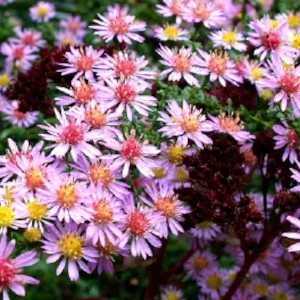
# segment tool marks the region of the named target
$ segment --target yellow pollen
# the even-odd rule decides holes
[[[112,221],[113,212],[109,204],[106,200],[101,200],[93,206],[95,211],[94,216],[96,222],[101,223],[108,223]]]
[[[183,146],[179,145],[173,145],[169,147],[167,152],[168,158],[171,163],[178,164],[182,164],[184,155],[185,153],[185,149]]]
[[[95,164],[90,167],[90,174],[91,180],[95,183],[101,183],[105,186],[107,187],[113,180],[113,176],[109,168],[104,165]]]
[[[8,74],[4,73],[2,74],[0,74],[0,87],[4,88],[9,86],[10,82],[10,78],[9,78]]]
[[[228,31],[223,34],[223,41],[228,44],[231,45],[232,45],[237,42],[237,33],[233,31]]]
[[[37,200],[33,200],[27,204],[27,209],[29,214],[29,218],[33,220],[40,221],[45,217],[48,211],[48,209],[46,205],[41,203]]]
[[[253,67],[255,68],[251,69],[250,73],[251,77],[255,80],[257,80],[261,79],[264,74],[263,69],[259,67]]]
[[[272,29],[274,29],[278,28],[279,24],[280,24],[278,20],[271,20],[270,23],[271,21],[271,25]]]
[[[66,234],[62,236],[58,243],[58,246],[61,251],[65,257],[74,260],[79,260],[83,255],[83,240],[79,235],[74,233],[69,233],[71,234]]]
[[[219,290],[221,288],[223,283],[222,278],[217,275],[218,274],[212,274],[214,275],[210,275],[207,279],[207,284],[209,288],[215,290]]]
[[[154,177],[158,179],[164,178],[165,177],[167,173],[165,169],[162,167],[155,167],[157,168],[153,168],[152,170],[154,174]]]
[[[175,40],[179,35],[180,31],[176,26],[169,25],[167,26],[166,26],[163,32],[164,34],[167,38],[167,39],[171,40]]]
[[[293,36],[292,43],[292,47],[293,47],[300,50],[300,34],[296,34]]]
[[[189,174],[188,171],[183,167],[181,167],[176,170],[176,177],[177,181],[178,181],[182,183],[186,182],[186,180],[187,182],[189,178]]]
[[[38,12],[38,16],[43,17],[47,16],[47,15],[49,12],[49,8],[45,5],[41,5],[38,7],[37,14]]]
[[[166,299],[169,300],[180,300],[180,298],[177,292],[175,291],[168,291],[166,295]]]
[[[264,90],[260,91],[260,96],[263,100],[267,101],[271,99],[273,96],[273,92],[271,90],[267,89],[262,89]]]
[[[24,233],[24,237],[27,241],[32,242],[36,242],[41,240],[42,236],[42,235],[41,231],[37,228],[31,227],[33,228],[27,228],[25,232]]]
[[[25,176],[26,178],[26,183],[29,188],[34,189],[42,187],[44,183],[44,176],[42,170],[39,168],[34,168],[27,170]]]
[[[288,23],[291,28],[296,28],[300,27],[300,15],[289,15],[288,18]]]
[[[65,184],[60,187],[57,192],[57,196],[58,200],[62,207],[66,208],[70,208],[74,206],[77,201],[77,194],[75,184]]]
[[[174,217],[176,214],[176,203],[174,197],[163,197],[156,200],[155,206],[157,209],[159,211],[164,215],[167,217]]]
[[[7,206],[0,206],[0,227],[8,227],[12,225],[15,220],[15,213],[12,208],[13,207]]]

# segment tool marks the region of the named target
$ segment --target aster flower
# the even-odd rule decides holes
[[[44,47],[46,43],[43,39],[41,33],[37,31],[28,29],[22,29],[21,27],[17,27],[15,30],[16,34],[16,38],[12,38],[11,41],[18,44],[18,43],[24,46],[29,47],[32,49],[36,50]]]
[[[64,174],[58,174],[52,177],[51,180],[47,181],[44,188],[38,190],[37,196],[41,199],[43,203],[47,204],[50,208],[49,213],[50,216],[57,216],[57,218],[60,222],[64,221],[67,223],[74,222],[78,224],[90,219],[90,210],[88,206],[87,200],[89,199],[89,193],[84,183],[77,180],[70,175]]]
[[[64,225],[57,223],[56,225],[48,226],[44,236],[42,249],[47,255],[48,253],[47,263],[52,263],[60,261],[56,271],[57,276],[61,274],[66,266],[67,265],[69,277],[71,281],[77,281],[79,278],[79,269],[87,273],[91,273],[87,263],[96,261],[98,254],[95,248],[89,246],[84,236],[85,226],[81,225],[79,226],[72,222]]]
[[[154,28],[154,36],[160,40],[163,41],[170,41],[168,40],[175,41],[183,41],[188,40],[188,37],[189,33],[187,30],[180,28],[177,24],[171,25],[168,24],[162,27],[160,27],[158,26]]]
[[[148,60],[143,56],[139,56],[134,52],[124,52],[120,51],[111,56],[107,55],[99,61],[99,63],[97,66],[97,74],[99,78],[105,80],[113,78],[117,79],[126,80],[132,79],[131,80],[141,83],[143,85],[150,85],[148,81],[154,80],[157,74],[153,71],[147,68],[148,64]]]
[[[81,48],[77,49],[71,46],[70,51],[65,53],[65,57],[67,61],[66,63],[61,63],[59,64],[62,68],[58,70],[63,76],[76,73],[73,80],[77,79],[83,76],[87,79],[93,81],[94,79],[94,73],[96,72],[96,68],[103,53],[103,50],[96,50],[91,46],[86,46],[85,48]]]
[[[86,158],[84,156],[80,156],[76,162],[71,166],[74,168],[73,175],[77,178],[100,190],[105,192],[109,192],[113,195],[119,199],[123,199],[127,195],[129,194],[129,187],[126,183],[121,181],[122,177],[120,167],[113,165],[111,161],[107,160],[94,160],[90,161]]]
[[[182,0],[163,0],[162,3],[163,4],[158,4],[156,5],[158,13],[165,17],[176,17],[176,23],[181,23],[183,14],[184,12],[185,2]]]
[[[142,174],[147,177],[153,176],[152,168],[155,167],[155,163],[152,157],[156,156],[160,151],[154,146],[149,144],[144,141],[138,140],[134,134],[133,134],[126,138],[122,136],[117,139],[110,139],[104,142],[104,146],[115,151],[119,152],[118,154],[104,155],[102,159],[114,160],[112,164],[115,167],[119,167],[123,166],[122,175],[123,177],[127,177],[129,173],[130,165],[135,165],[140,172]]]
[[[155,185],[154,184],[146,186],[145,191],[146,195],[141,198],[144,203],[163,216],[162,220],[158,226],[158,230],[160,231],[162,237],[167,238],[170,232],[175,235],[184,232],[184,230],[180,223],[184,221],[184,215],[189,213],[192,211],[183,202],[178,199],[178,195],[174,191],[174,187],[169,184],[165,184]]]
[[[196,238],[200,240],[199,241],[206,243],[209,241],[210,241],[215,238],[221,234],[221,229],[218,225],[213,222],[209,221],[203,221],[201,222],[200,222],[194,227],[190,230],[191,235]]]
[[[213,130],[217,132],[224,133],[226,133],[230,135],[240,144],[244,144],[250,142],[254,139],[254,136],[244,129],[244,125],[242,121],[240,119],[238,115],[235,117],[231,116],[227,116],[223,113],[221,113],[218,117],[210,116],[210,120],[212,121]]]
[[[160,117],[158,120],[166,124],[166,125],[159,130],[165,136],[169,138],[173,137],[177,137],[177,142],[183,146],[187,146],[189,140],[191,140],[202,150],[206,144],[211,144],[212,140],[206,135],[202,132],[208,132],[212,130],[211,122],[207,121],[205,116],[201,114],[201,110],[196,109],[194,106],[190,105],[184,100],[182,107],[174,100],[169,103],[167,109],[168,114],[164,112],[160,112]]]
[[[101,90],[106,94],[108,99],[104,101],[104,105],[109,108],[115,108],[116,115],[122,115],[125,110],[127,117],[131,122],[133,119],[133,109],[143,116],[147,117],[151,108],[156,105],[156,98],[152,96],[148,95],[141,95],[147,89],[147,85],[140,84],[133,80],[121,81],[111,80],[107,82],[107,87],[102,86]]]
[[[122,248],[127,244],[129,244],[131,253],[133,257],[141,256],[145,259],[153,255],[150,245],[157,248],[161,246],[161,240],[157,237],[161,234],[156,230],[157,224],[160,224],[161,216],[152,210],[148,208],[142,207],[136,207],[134,203],[133,199],[129,198],[124,206],[125,218],[123,223],[121,229],[124,232],[122,237],[120,238],[120,242],[119,246]]]
[[[161,77],[166,77],[167,75],[169,81],[173,81],[177,82],[183,79],[190,85],[199,86],[198,79],[194,75],[198,75],[202,73],[199,67],[199,60],[196,54],[193,53],[191,48],[185,48],[183,47],[179,49],[175,48],[176,49],[171,49],[165,46],[161,45],[157,52],[162,59],[159,61],[167,68],[161,72]]]
[[[162,289],[161,296],[160,300],[184,300],[183,291],[173,286],[167,286]]]
[[[224,52],[216,52],[208,53],[200,49],[198,49],[199,56],[198,65],[200,69],[199,74],[202,75],[209,75],[210,81],[214,81],[218,80],[222,86],[226,86],[226,81],[227,81],[235,85],[237,85],[242,82],[242,78],[238,74],[234,62],[229,59],[228,55]]]
[[[64,31],[80,39],[84,37],[86,33],[86,26],[87,26],[86,22],[82,21],[80,17],[81,16],[69,16],[61,21],[60,24],[60,28]]]
[[[55,7],[52,3],[41,1],[37,3],[37,4],[30,8],[30,15],[32,19],[33,20],[39,22],[47,22],[51,19],[56,15]]]
[[[146,25],[144,22],[136,21],[134,16],[128,14],[128,8],[116,5],[108,7],[108,12],[104,16],[98,13],[98,19],[94,20],[95,25],[90,26],[90,28],[94,29],[96,35],[103,39],[107,43],[111,41],[116,38],[118,42],[122,43],[123,42],[129,44],[133,41],[138,42],[143,42],[144,38],[138,33],[145,30]]]
[[[91,202],[89,206],[91,210],[91,217],[87,226],[86,231],[86,239],[92,241],[93,246],[97,246],[98,241],[101,246],[105,247],[107,243],[116,244],[116,242],[122,235],[119,225],[122,221],[123,215],[121,211],[121,202],[115,198],[109,193],[101,192],[96,189],[91,192],[91,198],[88,200]]]
[[[275,132],[275,136],[273,137],[275,141],[275,149],[283,149],[282,160],[284,161],[289,160],[291,164],[297,163],[295,164],[299,165],[300,163],[298,159],[299,138],[297,133],[295,129],[289,127],[287,123],[283,122],[285,123],[279,124],[277,124],[273,126],[273,131]]]
[[[9,300],[8,290],[10,290],[19,296],[25,296],[25,290],[24,286],[28,284],[33,285],[37,285],[40,281],[28,275],[23,274],[23,268],[31,266],[38,262],[37,251],[26,251],[14,258],[10,257],[15,249],[15,240],[8,241],[6,235],[2,235],[0,242],[0,271],[1,277],[0,286],[0,290],[3,295],[3,300]]]
[[[66,48],[79,47],[83,46],[83,38],[78,37],[67,31],[58,31],[56,35],[56,45],[61,48]]]
[[[255,84],[259,82],[259,80],[263,79],[265,75],[267,72],[266,68],[263,67],[261,63],[254,61],[250,61],[246,59],[246,60],[243,61],[244,73],[244,77],[250,81],[251,83],[255,83]]]
[[[49,148],[53,148],[50,154],[60,158],[66,155],[69,150],[72,157],[76,162],[78,155],[82,153],[88,157],[93,158],[100,155],[100,151],[96,148],[87,142],[93,141],[97,141],[99,138],[97,131],[93,130],[90,130],[89,126],[85,123],[80,118],[68,117],[63,109],[60,113],[55,109],[55,115],[59,122],[59,125],[51,125],[46,123],[46,125],[41,125],[39,126],[47,132],[39,135],[43,138],[53,143]]]
[[[215,47],[221,47],[227,50],[235,49],[236,50],[241,51],[245,51],[247,47],[246,46],[243,42],[244,39],[242,34],[233,30],[226,30],[222,29],[218,31],[213,33],[212,33],[210,37]]]

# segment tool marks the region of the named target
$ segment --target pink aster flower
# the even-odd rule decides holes
[[[250,31],[248,39],[252,45],[256,47],[254,54],[260,57],[260,60],[264,60],[269,54],[275,54],[284,59],[289,59],[295,56],[295,52],[289,44],[288,41],[289,31],[288,24],[285,22],[274,23],[269,16],[266,16],[261,19],[252,21],[249,26],[252,31]]]
[[[1,237],[0,244],[0,290],[3,295],[3,300],[9,300],[8,290],[10,290],[19,296],[25,296],[25,285],[29,284],[31,285],[35,285],[39,284],[39,280],[27,275],[23,274],[23,268],[31,266],[38,262],[37,251],[26,251],[14,258],[10,257],[15,249],[16,240],[8,241],[6,235]]]
[[[194,237],[198,238],[200,241],[206,243],[204,242],[210,241],[215,238],[221,234],[221,230],[219,226],[212,222],[208,221],[204,221],[199,223],[197,225],[190,230],[191,235]]]
[[[162,215],[162,221],[158,225],[158,229],[162,237],[167,238],[170,232],[175,235],[184,232],[184,230],[180,223],[184,222],[184,215],[191,212],[190,208],[178,199],[178,195],[174,191],[174,187],[169,184],[164,184],[156,185],[152,184],[145,187],[146,195],[141,198],[144,203],[148,205],[156,212]]]
[[[242,121],[240,120],[239,116],[234,117],[229,115],[227,116],[223,113],[221,113],[218,117],[210,116],[210,120],[212,121],[213,130],[217,132],[224,133],[226,133],[232,136],[238,143],[242,145],[246,143],[251,142],[254,138],[254,136],[244,129],[244,125]]]
[[[73,80],[80,78],[82,75],[87,79],[93,81],[94,79],[94,73],[96,72],[96,68],[103,53],[103,50],[96,50],[91,46],[86,46],[88,47],[78,49],[73,47],[70,48],[70,51],[66,52],[65,57],[67,61],[66,63],[60,63],[61,69],[57,71],[59,71],[63,76],[76,73]]]
[[[30,111],[24,112],[19,110],[19,101],[14,100],[16,101],[11,101],[6,103],[2,109],[1,107],[1,111],[4,115],[4,119],[8,121],[12,124],[18,127],[22,127],[26,128],[30,127],[35,124],[38,120],[39,116],[39,112],[37,111]]]
[[[47,181],[42,189],[39,189],[37,194],[40,199],[49,206],[50,210],[49,211],[49,216],[57,216],[57,218],[60,222],[65,221],[67,224],[73,221],[78,224],[90,219],[90,210],[88,207],[87,199],[89,199],[89,194],[85,184],[77,180],[70,175],[62,174],[57,174],[51,178],[51,180]]]
[[[124,52],[120,51],[111,56],[107,55],[99,61],[99,63],[97,66],[97,74],[99,78],[105,80],[113,78],[117,79],[126,80],[130,79],[134,81],[138,82],[144,85],[150,85],[148,81],[154,80],[157,74],[153,71],[147,68],[149,61],[143,56],[139,56],[134,52]]]
[[[115,113],[118,115],[122,115],[125,110],[127,117],[131,122],[133,119],[133,110],[137,111],[141,115],[147,117],[151,108],[156,105],[156,98],[150,95],[140,95],[145,92],[147,88],[147,85],[140,84],[134,80],[121,81],[111,80],[107,81],[107,87],[102,87],[101,89],[107,98],[104,105],[109,108],[115,108]]]
[[[277,124],[273,126],[273,131],[274,131],[276,135],[274,136],[275,144],[275,149],[281,149],[283,150],[282,159],[284,161],[289,160],[291,164],[297,163],[295,164],[300,165],[298,158],[299,152],[298,154],[299,143],[300,141],[297,133],[295,129],[291,128],[289,128],[288,124],[284,122],[284,123],[281,124]]]
[[[156,6],[157,8],[158,13],[165,17],[176,17],[176,23],[180,23],[182,21],[182,17],[184,12],[185,5],[185,1],[183,0],[162,0],[163,4],[159,4]]]
[[[166,286],[168,287],[164,287],[161,294],[161,300],[171,300],[169,299],[183,300],[185,299],[183,293],[183,291],[173,286]]]
[[[295,240],[300,240],[300,233],[298,232],[286,232],[281,235],[287,238]],[[297,218],[292,216],[288,216],[287,219],[290,223],[299,229],[300,227],[300,220]],[[291,252],[296,252],[300,251],[300,242],[298,241],[296,243],[288,247],[288,251]]]
[[[91,202],[89,206],[91,210],[91,217],[87,226],[86,231],[86,238],[91,241],[95,247],[98,243],[104,247],[108,244],[106,243],[116,244],[117,240],[122,236],[122,232],[119,228],[123,218],[123,214],[121,210],[121,202],[115,198],[109,193],[103,192],[96,189],[91,191],[91,199],[89,199]]]
[[[59,47],[79,47],[83,46],[84,43],[83,38],[78,37],[69,32],[65,31],[58,31],[56,35],[56,42],[55,44]]]
[[[274,90],[275,94],[274,98],[271,100],[275,103],[280,103],[281,110],[285,111],[287,107],[292,107],[293,111],[296,116],[300,116],[300,66],[297,67],[284,65],[283,61],[276,55],[273,55],[270,60],[268,64],[269,71],[264,78],[259,81],[259,87],[264,88],[270,89]]]
[[[30,15],[32,19],[33,20],[39,22],[47,22],[51,19],[56,15],[55,7],[52,3],[41,1],[37,3],[37,4],[30,8]]]
[[[163,41],[183,41],[188,40],[189,36],[189,31],[181,28],[177,25],[176,24],[172,25],[167,24],[166,26],[160,27],[158,26],[154,28],[154,36],[160,40]]]
[[[133,41],[138,42],[143,42],[144,38],[138,33],[144,31],[146,26],[144,22],[137,21],[134,16],[128,14],[128,8],[117,5],[108,7],[108,12],[104,16],[98,13],[98,19],[94,20],[95,25],[90,26],[90,28],[94,29],[96,34],[106,42],[109,42],[116,38],[118,42],[122,43],[123,42],[129,44]]]
[[[18,26],[15,30],[16,34],[16,38],[12,38],[11,40],[12,42],[21,44],[21,45],[29,47],[36,50],[36,49],[44,47],[46,43],[43,39],[41,33],[37,31],[28,29],[23,29],[19,27]]]
[[[154,159],[150,157],[156,156],[160,151],[156,147],[140,140],[133,134],[126,138],[122,136],[117,139],[109,139],[106,141],[104,141],[104,146],[115,151],[119,152],[118,154],[104,155],[102,159],[114,160],[112,164],[115,167],[119,167],[123,166],[122,176],[127,177],[129,173],[130,166],[135,165],[140,172],[142,174],[147,177],[153,176],[153,168],[156,165]]]
[[[176,49],[171,49],[165,46],[161,45],[157,52],[162,59],[159,61],[167,68],[161,72],[161,77],[166,77],[167,75],[169,81],[173,81],[177,82],[183,79],[190,85],[199,86],[199,80],[193,75],[197,75],[201,74],[201,70],[199,67],[199,59],[195,53],[193,53],[191,48],[185,48],[183,47],[179,49],[175,48]]]
[[[250,61],[246,59],[243,62],[243,72],[244,77],[250,81],[250,82],[255,84],[259,82],[259,80],[263,79],[265,76],[267,72],[266,68],[262,66],[262,64],[258,62],[254,61]]]
[[[70,223],[63,225],[58,222],[55,226],[53,225],[48,227],[44,235],[43,245],[42,248],[45,253],[49,255],[47,259],[47,263],[52,263],[60,261],[56,271],[57,276],[61,274],[67,265],[69,277],[71,281],[77,281],[79,278],[79,270],[82,270],[87,273],[91,273],[87,263],[96,261],[98,254],[95,248],[89,246],[84,236],[85,226],[83,225],[78,226],[74,223]]]
[[[5,57],[6,55],[6,64],[8,68],[9,69],[13,69],[11,68],[15,67],[23,71],[27,71],[31,66],[33,61],[37,58],[37,55],[33,53],[33,49],[30,47],[10,42],[6,42],[1,45],[0,51]]]
[[[63,19],[60,23],[60,28],[66,32],[67,32],[72,35],[81,39],[82,38],[85,36],[86,32],[86,26],[87,26],[86,22],[82,21],[80,17],[81,16],[70,16],[65,19]]]
[[[164,112],[160,112],[160,117],[158,120],[166,124],[166,125],[159,130],[165,136],[169,138],[173,137],[177,137],[177,142],[183,146],[187,146],[190,139],[201,149],[203,149],[205,145],[212,143],[212,140],[205,134],[202,132],[208,132],[212,131],[212,127],[210,121],[207,121],[205,116],[201,114],[201,110],[196,109],[194,106],[190,105],[184,100],[181,108],[175,100],[172,100],[169,104],[167,108],[168,114]]]
[[[221,47],[227,50],[235,49],[236,50],[241,51],[245,51],[247,47],[246,47],[245,43],[243,43],[244,38],[242,34],[236,31],[232,30],[226,30],[222,29],[220,30],[212,33],[210,37],[215,47]]]
[[[129,199],[124,207],[125,214],[125,218],[123,226],[121,228],[124,233],[120,240],[120,247],[123,248],[126,244],[130,244],[130,251],[133,257],[141,256],[145,259],[148,257],[153,255],[151,248],[152,246],[157,248],[161,246],[161,242],[159,238],[160,233],[156,231],[157,224],[159,224],[161,220],[161,216],[152,210],[148,208],[140,207],[136,207],[133,199]]]
[[[86,158],[84,156],[80,156],[76,162],[72,166],[74,169],[73,173],[75,177],[81,180],[103,192],[109,192],[113,195],[119,199],[123,199],[127,195],[129,194],[129,187],[126,183],[121,181],[122,177],[120,167],[113,165],[111,161],[107,160],[94,160],[90,161]]]
[[[93,158],[100,155],[100,151],[94,146],[88,143],[92,141],[94,142],[99,140],[98,132],[94,130],[90,130],[89,126],[80,118],[74,119],[76,118],[67,116],[63,109],[60,113],[55,109],[55,115],[59,122],[59,125],[53,125],[46,123],[46,125],[41,125],[39,126],[47,132],[39,135],[45,139],[45,140],[54,143],[50,145],[49,144],[49,148],[53,148],[50,154],[60,158],[64,157],[70,149],[71,158],[76,162],[78,155],[82,153],[88,157]]]
[[[218,80],[222,86],[226,86],[226,81],[227,81],[235,85],[237,85],[242,82],[242,78],[238,74],[236,67],[233,61],[229,59],[228,55],[224,52],[218,52],[208,53],[200,49],[198,49],[199,56],[198,65],[200,69],[200,73],[198,74],[205,75],[209,75],[210,81],[214,81]]]

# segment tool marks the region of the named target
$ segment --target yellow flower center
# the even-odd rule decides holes
[[[189,173],[188,172],[184,167],[181,167],[176,170],[176,177],[177,181],[182,182],[182,183],[188,181],[189,177]]]
[[[83,240],[79,235],[74,233],[69,233],[71,234],[66,234],[62,236],[58,243],[59,248],[65,257],[74,260],[79,260],[83,255]]]
[[[58,200],[62,207],[66,208],[70,208],[74,206],[77,201],[77,193],[76,189],[75,184],[65,184],[59,188],[57,192],[57,196]]]
[[[273,92],[271,90],[267,89],[262,89],[264,90],[260,91],[260,96],[263,100],[267,101],[271,99],[273,96]]]
[[[263,69],[259,67],[254,67],[251,71],[250,73],[251,77],[255,80],[257,80],[261,79],[264,74]]]
[[[169,300],[180,300],[180,298],[177,292],[175,291],[168,291],[168,293],[166,295],[166,299]]]
[[[182,164],[184,155],[185,153],[185,149],[183,146],[179,145],[173,145],[169,147],[167,152],[168,158],[171,163],[178,164]]]
[[[278,28],[279,24],[280,24],[278,20],[273,20],[269,21],[271,22],[271,27],[274,29]]]
[[[27,204],[28,214],[29,212],[29,218],[32,220],[41,221],[46,215],[48,211],[47,205],[43,204],[37,200],[33,200]]]
[[[192,133],[196,132],[199,128],[199,123],[198,119],[194,116],[189,115],[191,116],[186,116],[182,119],[181,124],[181,126],[186,133]]]
[[[174,217],[176,214],[176,203],[174,197],[163,197],[158,199],[157,200],[155,204],[155,205],[158,211],[159,211],[164,215],[167,217]]]
[[[268,286],[264,284],[257,284],[254,286],[254,290],[258,295],[263,296],[267,296],[268,294]]]
[[[221,277],[220,277],[216,274],[212,274],[214,275],[210,275],[207,279],[207,284],[210,289],[215,290],[219,290],[222,286],[223,282]]]
[[[32,228],[25,229],[27,230],[24,232],[24,236],[27,241],[32,242],[36,242],[41,240],[42,236],[42,235],[41,231],[37,228],[32,227]]]
[[[272,298],[272,300],[289,300],[289,298],[287,294],[282,291],[278,291],[280,292],[275,293]]]
[[[293,47],[300,50],[300,34],[296,34],[293,36],[292,43],[292,47]]]
[[[154,174],[154,177],[158,179],[164,178],[165,177],[167,173],[165,169],[162,167],[155,167],[157,168],[153,168],[152,170]]]
[[[170,40],[174,40],[178,37],[180,32],[178,28],[177,27],[173,25],[174,26],[168,25],[170,26],[166,26],[163,32],[166,38]]]
[[[45,5],[40,5],[38,8],[37,12],[38,16],[43,17],[47,16],[49,12],[49,8]]]
[[[214,222],[208,221],[205,221],[198,223],[197,226],[198,227],[202,229],[208,229],[212,227],[213,223]]]
[[[232,45],[237,42],[237,33],[233,31],[228,31],[223,34],[223,41],[228,44],[231,45]]]
[[[289,16],[288,17],[288,23],[291,28],[296,28],[300,27],[300,15],[291,15]]]
[[[95,164],[90,167],[90,176],[91,180],[95,183],[101,183],[105,186],[107,187],[113,180],[113,176],[109,168],[102,164]]]
[[[100,201],[94,204],[94,217],[96,222],[101,223],[108,223],[112,221],[113,212],[109,204],[106,200],[100,200]]]
[[[4,88],[9,86],[10,82],[10,78],[9,78],[8,74],[4,73],[2,74],[0,74],[0,87]]]
[[[0,206],[0,227],[8,227],[12,225],[15,219],[15,213],[11,207],[9,206]]]

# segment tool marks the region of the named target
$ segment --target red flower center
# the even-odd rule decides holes
[[[28,46],[34,46],[36,42],[34,36],[35,35],[31,33],[27,33],[22,39],[22,43]]]
[[[129,28],[128,24],[124,19],[122,16],[119,16],[114,19],[110,20],[110,28],[114,33],[119,34],[126,34],[128,32]]]
[[[92,70],[93,65],[94,63],[94,59],[91,57],[86,55],[82,55],[77,61],[77,68],[81,71],[87,71]]]
[[[116,72],[117,76],[122,76],[127,77],[131,76],[135,73],[136,69],[136,65],[135,65],[134,61],[127,59],[129,60],[124,59],[124,60],[119,60],[116,66]]]
[[[14,112],[14,116],[15,116],[17,120],[21,120],[25,119],[26,115],[27,114],[18,110],[15,110]]]
[[[137,94],[134,88],[127,83],[123,83],[125,84],[120,84],[116,89],[115,93],[116,97],[120,102],[128,103],[133,102]]]
[[[4,288],[9,286],[9,285],[13,280],[16,274],[16,269],[8,259],[0,258],[0,288]]]
[[[281,87],[287,94],[292,94],[298,92],[300,88],[300,77],[296,76],[295,75],[290,73],[286,73],[281,79],[280,81]]]
[[[121,153],[124,158],[128,160],[133,161],[137,159],[141,156],[141,146],[137,140],[133,137],[130,137],[123,143]]]
[[[19,47],[15,47],[13,51],[13,56],[15,60],[21,60],[24,56],[24,47],[20,46]]]
[[[279,35],[279,33],[275,32],[270,32],[266,34],[262,37],[262,43],[264,47],[268,49],[273,50],[277,49],[280,45],[281,43],[281,39]]]
[[[75,145],[82,141],[84,137],[84,133],[82,127],[73,123],[71,123],[65,127],[62,133],[62,140],[66,143],[68,144]]]
[[[149,227],[149,221],[144,213],[143,213],[139,211],[135,211],[131,213],[131,214],[128,221],[128,227],[133,234],[136,235],[142,236],[148,229]]]
[[[294,147],[296,147],[299,143],[299,138],[297,133],[294,129],[290,129],[287,135],[288,141],[289,146]]]
[[[68,30],[74,34],[77,33],[77,32],[80,28],[81,27],[81,23],[79,21],[75,20],[71,20],[71,22],[70,20],[67,26]]]
[[[87,111],[86,110],[85,117],[86,121],[94,128],[99,128],[97,129],[104,127],[107,123],[107,118],[106,114],[102,112],[99,108],[95,107]]]

